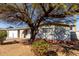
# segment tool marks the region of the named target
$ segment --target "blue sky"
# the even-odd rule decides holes
[[[79,16],[76,17],[77,20],[76,25],[77,31],[79,31]]]
[[[1,20],[0,21],[0,28],[6,28],[10,26],[15,27],[19,27],[28,26],[26,24],[21,22],[13,25],[14,24],[10,24]],[[77,16],[76,19],[77,20],[76,25],[77,31],[79,31],[79,16]]]
[[[1,19],[0,22],[0,28],[6,28],[10,25],[8,24],[7,23],[2,21]]]
[[[10,26],[15,28],[17,27],[21,27],[28,26],[23,22],[19,22],[15,24],[16,23],[12,24],[14,23],[8,23],[5,21],[0,20],[0,28],[8,28]]]

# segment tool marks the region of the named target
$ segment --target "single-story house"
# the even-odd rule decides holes
[[[54,40],[52,39],[63,40],[70,40],[71,38],[70,32],[71,28],[71,26],[67,24],[57,23],[51,23],[53,24],[49,23],[51,24],[45,24],[40,26],[39,28],[38,35],[37,33],[36,38],[40,38]],[[29,39],[30,37],[30,28],[28,27],[24,28],[14,28],[0,29],[1,30],[6,30],[7,32],[7,39],[11,39],[12,37],[12,39],[17,38],[23,38],[21,39],[25,38],[23,39]],[[72,25],[72,27],[73,27],[73,26]]]
[[[9,39],[18,39],[16,38],[25,39],[29,39],[30,38],[30,34],[29,30],[30,32],[29,28],[8,28],[4,29],[0,29],[0,30],[4,30],[7,31],[7,35],[6,39],[8,40]]]

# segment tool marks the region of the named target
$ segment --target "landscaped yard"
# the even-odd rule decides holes
[[[7,43],[5,43],[3,45],[0,45],[0,56],[35,56],[35,55],[47,55],[48,56],[48,54],[50,55],[54,55],[54,56],[79,56],[79,45],[75,45],[75,44],[73,45],[69,43],[68,44],[63,44],[61,43],[61,44],[47,43],[45,41],[41,41],[39,40],[32,44],[22,44],[22,41],[20,42],[13,41],[13,42],[7,42]],[[47,51],[48,52],[48,54],[46,53],[46,54],[42,54]],[[51,45],[49,46],[49,44]],[[68,44],[70,44],[69,46]],[[47,50],[47,49],[49,49]],[[33,46],[32,45],[33,45]],[[49,52],[48,51],[49,51]],[[51,54],[52,53],[52,54]]]
[[[18,43],[14,44],[12,44],[0,45],[0,56],[33,56],[34,54],[31,50],[31,46],[29,45],[25,45]]]
[[[32,44],[33,46],[33,48],[32,48],[36,55],[41,56],[39,55],[43,56],[41,55],[48,56],[79,56],[79,41],[68,41],[54,40],[50,41],[42,40],[37,40]]]

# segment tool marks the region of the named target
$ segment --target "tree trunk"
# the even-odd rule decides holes
[[[32,30],[31,28],[31,34],[30,43],[32,43],[35,39],[37,32],[38,29],[33,28]]]

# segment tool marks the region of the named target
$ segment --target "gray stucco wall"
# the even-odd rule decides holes
[[[44,26],[40,28],[39,27],[39,31],[37,35],[36,34],[36,38],[40,38],[52,40],[56,39],[57,40],[70,40],[70,27],[57,26],[53,26],[55,25],[51,26]]]

